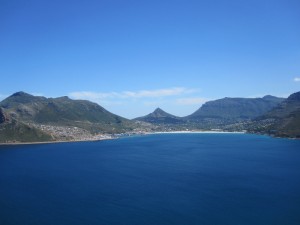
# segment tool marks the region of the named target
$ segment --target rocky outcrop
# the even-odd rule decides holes
[[[4,114],[4,110],[0,107],[0,124],[1,124],[8,121],[9,120],[5,113]]]

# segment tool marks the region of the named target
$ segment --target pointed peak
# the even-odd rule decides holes
[[[6,98],[2,101],[1,102],[1,106],[5,108],[14,107],[19,104],[24,104],[32,102],[44,100],[46,99],[45,97],[35,96],[32,95],[22,91],[18,92],[17,92]]]
[[[177,117],[173,115],[166,112],[160,108],[156,108],[153,112],[148,115],[148,116],[155,117],[170,117],[174,118]]]
[[[157,108],[153,111],[154,113],[157,112],[165,112],[165,111],[158,107],[159,108]]]

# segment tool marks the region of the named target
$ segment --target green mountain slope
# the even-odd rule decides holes
[[[0,143],[24,142],[38,142],[53,141],[53,139],[50,135],[45,133],[38,129],[25,124],[14,119],[9,117],[1,107],[0,110]]]
[[[249,131],[271,134],[276,136],[285,137],[295,137],[300,138],[300,91],[291,95],[284,101],[272,110],[271,111],[256,119],[250,124]]]
[[[95,134],[104,133],[119,133],[129,131],[137,127],[136,123],[111,113],[102,107],[95,103],[83,100],[72,100],[67,97],[53,98],[47,98],[28,94],[24,92],[17,92],[0,102],[0,142],[38,142],[56,140],[74,140],[91,139]]]
[[[98,104],[83,100],[72,100],[67,97],[53,98],[48,98],[35,96],[22,92],[17,92],[4,100],[0,103],[0,107],[4,108],[12,118],[22,122],[43,124],[65,126],[76,126],[87,130],[93,133],[102,132],[122,132],[132,128],[133,124],[131,121],[111,113],[100,106]]]
[[[268,95],[262,98],[227,98],[219,99],[214,101],[210,101],[202,105],[197,111],[192,114],[188,116],[183,118],[191,126],[198,128],[205,129],[228,129],[228,125],[242,123],[258,117],[271,110],[283,101],[284,99]]]

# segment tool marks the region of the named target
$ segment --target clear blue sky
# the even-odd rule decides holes
[[[200,107],[204,101],[225,97],[254,97],[269,94],[280,96],[285,96],[300,90],[300,0],[254,0],[250,1],[234,0],[209,0],[203,1],[177,0],[125,1],[103,0],[95,1],[19,0],[0,0],[0,77],[1,81],[0,98],[21,90],[31,93],[54,97],[67,95],[73,98],[89,99],[97,102],[111,111],[128,118],[144,115],[158,107],[176,115],[188,115]]]

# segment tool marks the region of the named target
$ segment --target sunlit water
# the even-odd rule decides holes
[[[300,225],[300,140],[277,139],[263,136],[240,134],[160,134],[138,137],[134,137],[108,141],[17,146],[0,146],[0,224],[7,225],[74,225],[81,224],[92,225],[97,224],[102,225],[187,225],[191,224],[206,225]]]

